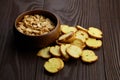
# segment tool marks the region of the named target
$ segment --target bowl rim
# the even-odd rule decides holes
[[[41,37],[46,35],[46,36],[50,34],[55,31],[58,26],[59,28],[60,22],[57,15],[55,13],[48,10],[27,10],[29,11],[25,11],[19,14],[15,20],[15,29],[20,33],[25,36],[34,37]],[[33,36],[35,35],[28,35],[21,32],[17,29],[17,20],[22,16],[27,14],[31,12],[35,12],[36,11],[40,12],[38,11],[42,12],[40,11],[45,12],[46,12],[52,15],[56,18],[57,22],[57,25],[56,23],[55,28],[46,34],[37,35]]]

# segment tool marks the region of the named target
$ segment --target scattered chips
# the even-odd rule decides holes
[[[69,58],[76,58],[74,59],[82,58],[80,59],[84,62],[90,63],[94,62],[98,60],[98,57],[93,50],[94,49],[100,48],[102,45],[102,40],[99,40],[103,37],[102,34],[103,34],[101,30],[97,28],[93,27],[88,27],[90,28],[86,29],[78,25],[75,27],[71,27],[68,25],[61,25],[61,34],[57,40],[56,41],[56,45],[44,48],[39,51],[37,55],[43,58],[49,58],[49,59],[46,63],[45,61],[44,67],[47,71],[51,73],[55,73],[59,71],[64,68],[64,64],[63,60],[69,60]],[[86,48],[90,47],[89,48],[89,49]],[[52,59],[51,57],[52,55]]]

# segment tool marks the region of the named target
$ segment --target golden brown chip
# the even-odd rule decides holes
[[[74,45],[70,45],[67,49],[68,50],[66,50],[69,55],[74,58],[79,58],[80,57],[82,53],[82,49],[79,47]]]
[[[50,47],[50,52],[53,56],[60,57],[61,55],[60,50],[60,46],[57,45],[55,46]]]
[[[87,33],[89,31],[81,26],[77,25],[76,28],[79,30],[81,30]]]
[[[62,43],[66,42],[64,43],[69,43],[73,41],[75,38],[75,33],[74,32],[71,32],[64,34],[60,36],[58,40],[60,42],[64,42]]]
[[[78,39],[82,40],[84,43],[88,37],[89,37],[87,33],[85,31],[79,30],[75,33],[75,38]]]
[[[71,27],[67,25],[61,25],[61,32],[64,33],[68,33],[72,31],[72,32],[76,32],[78,30],[74,27]]]
[[[46,62],[45,62],[44,66],[45,70],[51,73],[55,73],[59,71],[64,68],[64,61],[63,63],[62,59],[58,58],[51,58]]]
[[[101,40],[97,40],[93,38],[88,38],[86,41],[86,45],[91,48],[95,49],[101,47],[102,45],[102,41]]]
[[[44,48],[38,51],[37,56],[39,56],[43,58],[50,58],[51,56],[51,54],[49,52],[50,47],[45,47],[47,48]]]
[[[88,34],[92,37],[100,39],[102,38],[102,34],[103,34],[101,30],[97,28],[93,27],[89,27],[88,32]]]
[[[96,56],[94,52],[91,50],[83,50],[82,53],[81,58],[83,62],[89,62],[87,63],[96,62],[94,61],[98,60],[98,56]]]

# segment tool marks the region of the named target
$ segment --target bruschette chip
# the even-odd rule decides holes
[[[49,60],[45,62],[44,66],[45,70],[51,73],[55,73],[61,70],[62,68],[63,70],[64,64],[64,63],[62,59],[58,58],[50,58]]]
[[[60,46],[57,45],[55,46],[50,47],[50,52],[53,56],[60,57],[61,55],[60,50]]]
[[[86,45],[89,47],[94,49],[98,48],[102,46],[102,42],[103,41],[92,38],[88,38],[86,41]]]
[[[73,41],[75,38],[75,33],[74,32],[71,32],[64,34],[59,37],[58,41],[61,42],[69,43]]]
[[[67,25],[61,25],[61,32],[64,33],[68,33],[72,31],[72,32],[76,32],[78,30],[74,27],[71,27]]]
[[[80,47],[73,45],[69,45],[71,46],[67,47],[67,52],[71,57],[75,58],[79,58],[80,57],[82,53],[82,49]]]
[[[77,25],[76,28],[79,30],[81,30],[87,33],[89,31],[81,26]]]
[[[92,37],[100,39],[102,38],[102,34],[103,34],[101,30],[97,28],[93,27],[89,27],[88,32],[88,34]]]
[[[98,56],[96,56],[96,54],[91,50],[83,50],[82,53],[81,58],[83,62],[89,62],[87,63],[96,62],[94,61],[98,60]]]
[[[47,48],[44,48],[38,51],[37,56],[39,56],[43,58],[47,58],[46,59],[51,57],[51,54],[49,52],[50,47],[45,47]]]
[[[75,33],[75,38],[78,39],[82,40],[84,43],[88,37],[89,37],[87,33],[85,31],[79,30]]]

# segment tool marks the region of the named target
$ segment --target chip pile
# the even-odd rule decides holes
[[[98,57],[93,50],[101,47],[102,45],[102,40],[101,40],[103,36],[101,35],[103,34],[101,30],[97,28],[93,27],[88,27],[90,28],[86,29],[78,25],[74,27],[72,27],[68,25],[62,25],[60,26],[61,30],[61,34],[57,40],[56,41],[56,45],[52,46],[49,46],[44,48],[38,51],[37,56],[39,56],[43,58],[47,59],[49,60],[45,62],[44,66],[45,70],[46,70],[51,73],[55,73],[63,69],[64,67],[64,61],[66,61],[70,59],[71,58],[72,58],[76,59],[81,58],[82,61],[87,63],[91,63],[97,61],[98,59]]]

